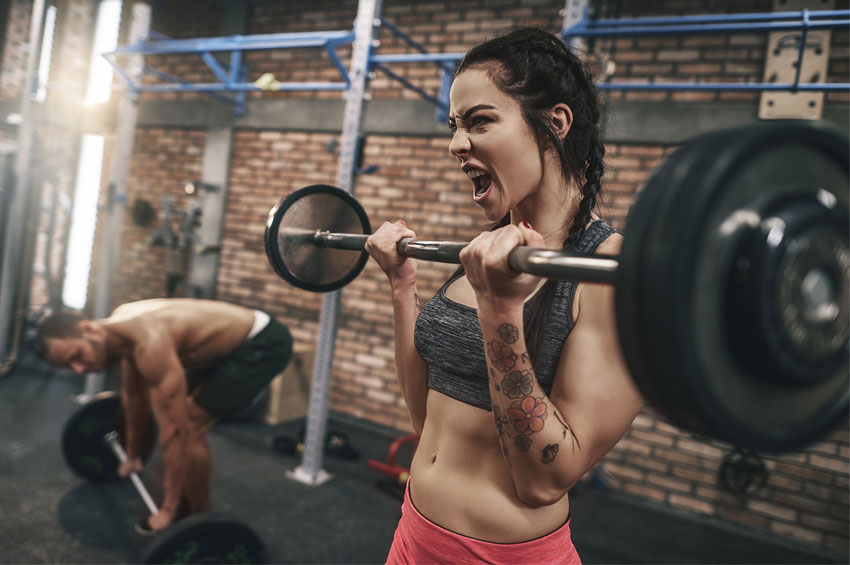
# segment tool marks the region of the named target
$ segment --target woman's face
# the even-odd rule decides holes
[[[473,201],[484,209],[486,217],[493,221],[500,219],[530,195],[535,193],[543,180],[545,160],[534,134],[523,118],[520,106],[515,100],[497,88],[486,71],[472,68],[464,71],[456,77],[451,88],[449,122],[454,132],[448,149],[457,159],[473,185]]]

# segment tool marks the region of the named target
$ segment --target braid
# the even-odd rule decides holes
[[[581,189],[581,198],[578,209],[572,218],[567,238],[564,245],[565,248],[574,248],[580,239],[592,217],[592,212],[602,198],[601,189],[601,179],[604,173],[604,162],[605,146],[601,143],[595,141],[592,155],[588,158],[585,173],[585,182]]]

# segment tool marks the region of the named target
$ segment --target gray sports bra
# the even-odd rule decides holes
[[[428,387],[464,403],[486,410],[491,410],[489,387],[482,335],[476,309],[453,301],[446,296],[446,288],[462,274],[456,272],[422,308],[415,325],[414,342],[418,352],[428,367]],[[556,295],[535,361],[535,373],[543,391],[550,395],[555,371],[563,344],[573,327],[572,304],[577,283],[573,281],[558,281],[556,285]],[[616,230],[600,219],[594,222],[585,232],[575,247],[578,253],[591,253]],[[527,324],[534,302],[533,298],[525,304],[524,317]]]

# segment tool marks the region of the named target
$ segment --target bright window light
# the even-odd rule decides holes
[[[99,5],[87,89],[84,101],[86,105],[104,103],[110,99],[113,72],[112,67],[100,54],[116,49],[121,10],[121,0],[102,0]]]
[[[46,9],[41,51],[38,70],[38,85],[35,96],[36,101],[40,102],[44,102],[46,97],[49,75],[53,43],[53,39],[55,28],[56,10],[56,6],[50,6]]]
[[[96,223],[98,199],[101,177],[104,137],[96,135],[83,135],[82,140],[75,189],[75,193],[67,251],[65,277],[62,297],[64,305],[81,310],[86,304],[93,241]]]

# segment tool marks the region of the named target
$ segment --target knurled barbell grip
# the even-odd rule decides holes
[[[598,255],[594,256],[572,255],[557,251],[540,249],[526,246],[520,246],[512,250],[508,258],[510,266],[516,271],[564,280],[573,280],[614,284],[619,261],[615,257]],[[461,250],[469,244],[465,242],[450,242],[415,240],[405,237],[398,244],[399,252],[407,257],[446,263],[460,263],[459,256]]]
[[[526,246],[519,246],[512,250],[508,257],[509,263],[515,271],[543,276],[550,278],[598,283],[614,284],[619,263],[618,258],[614,256],[596,255],[591,256],[569,254],[557,251],[540,249]]]
[[[619,263],[617,257],[598,255],[589,256],[569,254],[552,250],[546,250],[520,245],[509,254],[509,263],[515,271],[559,279],[614,284]],[[397,245],[399,253],[405,257],[443,263],[460,264],[459,253],[469,242],[415,240],[411,238],[402,238]],[[363,251],[368,234],[349,234],[318,231],[314,235],[314,240],[317,244],[337,249]]]
[[[130,472],[129,477],[152,515],[157,513],[158,509],[155,503],[136,472]],[[115,454],[121,464],[127,459],[127,455],[119,441],[117,432],[113,431],[108,433],[104,436],[104,440]]]

